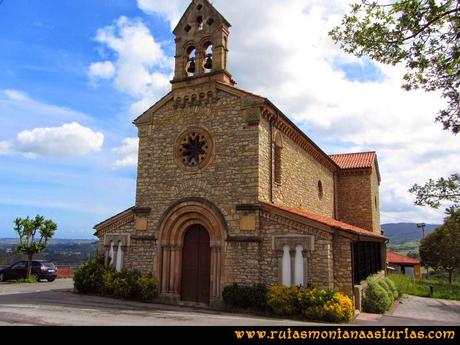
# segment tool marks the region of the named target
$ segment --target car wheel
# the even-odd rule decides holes
[[[4,273],[0,273],[0,282],[6,281],[5,280],[5,278]]]
[[[52,282],[56,279],[54,278],[48,278],[47,280],[48,282]]]

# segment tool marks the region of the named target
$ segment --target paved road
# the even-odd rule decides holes
[[[242,315],[225,313],[208,310],[134,302],[123,301],[115,299],[80,295],[72,292],[72,279],[61,279],[52,283],[26,284],[0,283],[0,325],[95,325],[99,326],[114,325],[160,326],[164,325],[171,326],[177,325],[186,326],[200,325],[243,326],[268,326],[307,325],[307,323],[287,320],[253,317]]]
[[[71,279],[59,279],[52,283],[45,282],[33,284],[0,283],[0,325],[97,325],[101,326],[112,325],[133,325],[172,326],[176,325],[187,326],[197,325],[248,326],[261,326],[318,325],[318,324],[243,315],[224,313],[211,310],[125,301],[116,299],[82,295],[72,292],[73,283]],[[411,296],[395,306],[392,312],[388,315],[360,314],[354,324],[361,325],[460,325],[460,302],[415,297]]]
[[[385,315],[367,314],[364,313],[359,316],[355,323],[365,325],[365,324],[394,325],[438,325],[442,326],[447,325],[460,325],[460,301],[445,300],[412,296],[403,299],[394,306],[393,310]]]

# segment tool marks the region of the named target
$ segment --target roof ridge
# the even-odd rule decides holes
[[[328,156],[334,156],[347,155],[360,154],[375,153],[376,155],[377,151],[364,151],[362,152],[355,152],[343,153],[331,154]]]

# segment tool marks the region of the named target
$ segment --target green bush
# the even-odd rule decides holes
[[[81,293],[101,293],[103,286],[103,276],[106,270],[104,266],[103,259],[97,258],[99,259],[94,259],[87,262],[82,266],[76,270],[73,280],[74,280],[74,286],[77,291]]]
[[[265,310],[267,306],[266,293],[267,295],[267,287],[262,284],[257,284],[250,286],[241,286],[235,283],[231,285],[224,288],[223,293],[223,298],[225,305],[229,308],[247,309],[258,310]]]
[[[398,291],[398,290],[395,283],[388,277],[384,278],[389,286],[394,298],[394,300],[397,300],[400,296],[400,291]]]
[[[363,306],[365,311],[371,313],[375,313],[382,314],[392,306],[393,300],[393,295],[389,292],[382,286],[386,285],[378,282],[383,278],[381,278],[372,277],[367,279],[368,287],[365,292],[365,295],[363,301]],[[389,295],[391,294],[391,298]]]
[[[92,293],[107,296],[112,296],[129,299],[152,300],[158,295],[158,281],[151,275],[144,275],[135,271],[127,271],[117,272],[112,268],[104,266],[103,260],[98,259],[89,261],[76,271],[74,277],[74,286],[77,291],[81,293]]]
[[[144,300],[145,301],[150,301],[154,299],[154,298],[158,296],[158,281],[153,276],[149,275],[143,275],[138,278],[138,284],[140,291],[140,299]]]
[[[110,296],[114,294],[114,288],[113,284],[116,273],[113,269],[106,268],[106,269],[102,276],[101,294],[106,296]]]
[[[377,284],[379,284],[386,292],[390,301],[391,305],[394,303],[394,298],[393,291],[392,291],[386,278],[384,277],[382,278],[377,280]]]

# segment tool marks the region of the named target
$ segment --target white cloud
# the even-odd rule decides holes
[[[25,130],[19,133],[14,141],[6,142],[0,142],[0,154],[20,154],[28,158],[45,157],[63,158],[67,157],[83,155],[93,152],[100,151],[104,140],[104,136],[101,132],[96,132],[75,122],[66,124],[59,127],[37,128],[30,130]]]
[[[440,222],[444,212],[413,206],[413,197],[407,191],[413,183],[422,183],[429,178],[436,178],[458,171],[457,161],[460,150],[458,139],[433,122],[436,112],[442,105],[439,95],[420,92],[405,92],[401,88],[404,67],[375,64],[375,68],[380,70],[381,78],[375,81],[361,82],[348,78],[345,69],[338,67],[345,64],[362,65],[363,61],[340,50],[328,36],[328,31],[337,25],[353,0],[251,0],[237,0],[231,1],[215,0],[214,5],[232,24],[230,42],[229,69],[241,87],[268,97],[309,134],[321,139],[321,145],[326,152],[335,153],[337,147],[345,148],[341,151],[366,150],[377,150],[383,179],[381,188],[382,210],[383,221],[413,221]],[[138,0],[138,7],[147,13],[163,16],[174,27],[190,0]],[[148,97],[139,102],[139,108],[150,105]],[[144,80],[140,85],[151,87]],[[142,73],[135,79],[141,80]]]
[[[125,138],[122,142],[122,146],[114,149],[113,151],[117,154],[121,156],[121,158],[115,161],[114,166],[117,167],[136,167],[138,162],[138,150],[139,138]]]
[[[190,2],[191,1],[177,0],[162,1],[150,0],[137,0],[138,7],[143,11],[149,14],[155,14],[166,17],[166,19],[171,23],[171,28],[172,30],[177,23]]]
[[[89,75],[91,79],[110,79],[114,76],[115,72],[115,68],[112,62],[108,61],[103,61],[105,62],[100,62],[92,63],[89,68]]]
[[[93,122],[92,118],[86,114],[64,107],[50,104],[34,99],[21,90],[9,89],[0,90],[0,127],[5,133],[18,131],[24,129],[24,125],[31,127],[37,127],[45,125],[57,126],[63,122]],[[10,121],[15,118],[18,121]]]
[[[99,29],[96,36],[97,41],[116,55],[115,61],[96,62],[90,65],[89,70],[90,76],[103,76],[107,79],[114,77],[114,85],[118,91],[125,93],[134,98],[134,103],[130,110],[131,116],[136,117],[148,108],[147,104],[151,104],[166,92],[170,86],[169,81],[172,77],[173,59],[165,54],[161,45],[155,39],[145,24],[140,20],[121,17],[112,25]]]
[[[27,94],[18,90],[10,89],[6,89],[2,91],[8,99],[14,101],[30,102],[31,100],[28,96]]]

